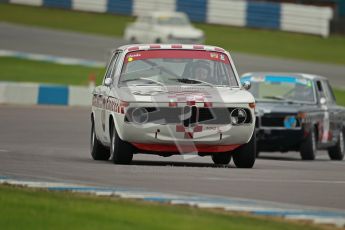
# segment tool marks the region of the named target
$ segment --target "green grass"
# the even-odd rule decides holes
[[[207,211],[189,207],[173,206],[129,200],[124,200],[112,198],[102,198],[90,196],[59,192],[51,192],[22,188],[17,188],[0,185],[0,225],[2,229],[60,229],[119,229],[123,230],[130,229],[150,230],[157,229],[195,229],[199,230],[208,229],[257,229],[274,230],[278,229],[285,230],[291,229],[295,230],[322,229],[311,224],[293,223],[281,220],[264,218],[252,217],[242,214],[231,214],[219,211]]]
[[[271,56],[278,56],[288,58],[340,64],[345,64],[345,37],[333,35],[328,38],[323,38],[316,36],[276,31],[243,28],[229,27],[217,25],[212,26],[203,24],[199,24],[197,27],[206,31],[207,35],[207,43],[214,44],[220,46],[232,51],[239,51],[249,53]]]
[[[83,66],[67,65],[56,64],[47,62],[36,61],[26,60],[14,58],[4,57],[0,57],[0,81],[32,82],[45,83],[51,83],[69,85],[88,85],[89,74],[97,75],[97,84],[100,84],[104,70],[104,68],[92,68]]]
[[[106,14],[94,13],[80,12],[50,8],[46,8],[38,7],[15,5],[0,3],[0,21],[3,21],[21,24],[39,26],[52,28],[97,34],[112,36],[121,36],[127,23],[134,20],[132,17]]]
[[[337,104],[340,105],[345,106],[345,90],[337,89],[333,89],[336,99]]]
[[[345,65],[345,37],[333,35],[326,39],[317,36],[283,32],[279,31],[252,29],[227,26],[200,24],[195,24],[200,28],[204,30],[206,34],[208,44],[218,45],[232,51],[237,51],[255,54],[323,62],[341,64]],[[0,4],[0,21],[4,21],[22,24],[39,26],[97,34],[112,36],[122,36],[126,24],[133,21],[133,17],[105,14],[79,12],[75,12],[66,10],[52,9],[45,8],[4,4]]]

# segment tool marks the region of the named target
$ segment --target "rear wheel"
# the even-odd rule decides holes
[[[338,140],[336,145],[335,146],[328,149],[328,153],[331,160],[343,160],[344,156],[345,145],[344,134],[344,130],[342,130],[339,134]]]
[[[300,149],[300,153],[302,160],[314,160],[317,152],[316,139],[316,135],[315,128],[312,128],[310,132],[306,138],[302,143]]]
[[[254,165],[256,157],[256,136],[254,132],[250,140],[247,144],[245,144],[234,150],[232,155],[234,163],[235,164],[237,168],[252,168]]]
[[[113,163],[116,164],[130,164],[133,158],[133,150],[132,146],[128,143],[124,141],[122,141],[118,135],[114,125],[112,125],[111,130],[111,142],[110,151],[112,158]]]
[[[226,165],[230,163],[231,158],[231,154],[229,153],[217,153],[212,155],[212,159],[215,164],[221,164]]]
[[[97,139],[95,131],[94,122],[92,119],[91,126],[91,132],[90,149],[91,155],[94,160],[108,160],[110,156],[110,152],[109,149],[102,145],[102,143]]]

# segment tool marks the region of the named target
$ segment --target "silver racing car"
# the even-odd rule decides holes
[[[197,156],[211,156],[214,164],[228,164],[232,156],[235,166],[242,168],[252,168],[255,161],[255,138],[253,134],[255,127],[255,102],[253,96],[246,90],[250,85],[246,84],[241,85],[233,62],[229,53],[218,47],[199,45],[141,44],[123,46],[113,51],[102,84],[94,89],[93,94],[91,118],[91,154],[94,160],[108,160],[110,157],[115,164],[130,164],[134,153],[144,153],[168,156],[180,154],[185,157]]]

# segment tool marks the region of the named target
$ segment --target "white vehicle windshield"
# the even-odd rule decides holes
[[[251,92],[257,101],[290,101],[304,103],[314,103],[316,102],[313,82],[310,80],[295,76],[285,76],[268,75],[264,76],[245,76],[241,78],[241,82],[247,81],[251,81],[251,87],[249,91]]]
[[[189,20],[185,17],[183,16],[162,16],[157,18],[157,23],[160,25],[177,26],[185,26],[190,24]]]
[[[212,87],[238,87],[238,83],[230,62],[226,54],[219,52],[214,52],[202,50],[148,50],[144,51],[137,51],[128,53],[125,58],[120,79],[120,85],[150,85],[154,84],[159,85],[180,85],[184,84],[205,85]]]

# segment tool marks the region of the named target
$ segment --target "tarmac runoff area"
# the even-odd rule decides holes
[[[5,50],[25,52],[31,53],[57,56],[69,58],[75,58],[98,63],[101,62],[105,63],[109,55],[111,50],[115,49],[120,46],[128,43],[120,38],[114,38],[96,35],[89,35],[72,32],[61,31],[24,26],[7,23],[0,23],[0,49]],[[272,58],[246,54],[235,52],[231,52],[233,58],[235,62],[239,75],[248,72],[262,71],[293,72],[299,72],[322,75],[328,78],[333,86],[345,88],[345,80],[344,76],[345,70],[345,66],[341,65],[325,64],[279,58]]]
[[[310,219],[319,223],[332,223],[340,226],[344,226],[345,216],[345,201],[344,194],[345,188],[344,161],[330,161],[325,152],[320,152],[315,161],[301,161],[298,153],[292,152],[286,154],[276,153],[263,153],[261,158],[257,159],[254,169],[236,169],[231,161],[229,167],[219,167],[212,165],[210,157],[185,159],[181,156],[177,156],[166,158],[148,155],[135,155],[132,165],[115,165],[108,161],[92,161],[89,151],[90,108],[42,106],[38,107],[20,106],[0,106],[0,125],[2,132],[0,132],[0,174],[2,182],[27,184],[34,183],[34,186],[43,187],[46,182],[59,184],[49,187],[53,190],[71,190],[91,192],[100,195],[118,195],[122,197],[129,197],[176,204],[187,204],[202,207],[220,207],[227,210],[244,211],[260,215],[272,215],[298,219]]]

